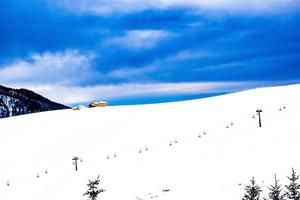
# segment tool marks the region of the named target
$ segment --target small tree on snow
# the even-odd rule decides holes
[[[99,189],[98,186],[100,182],[99,177],[99,175],[96,180],[92,181],[90,179],[88,185],[87,183],[88,188],[87,192],[83,196],[88,195],[90,200],[96,200],[99,194],[105,191],[104,189]]]
[[[275,182],[273,186],[272,184],[269,188],[270,191],[268,195],[270,200],[282,200],[286,199],[283,197],[285,196],[281,194],[282,191],[281,187],[282,186],[277,183],[280,181],[278,181],[275,173]]]
[[[294,170],[293,168],[292,171],[291,177],[288,177],[288,178],[290,182],[290,184],[285,186],[287,190],[285,194],[287,198],[287,199],[296,200],[300,200],[300,194],[299,189],[300,191],[300,186],[297,182],[297,181],[299,178],[299,177]]]
[[[256,185],[254,177],[253,176],[251,180],[251,184],[246,186],[245,189],[245,193],[243,198],[241,199],[244,200],[259,200],[260,198],[260,193],[262,192],[261,188],[257,185]]]

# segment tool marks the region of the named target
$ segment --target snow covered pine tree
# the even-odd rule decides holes
[[[105,191],[104,189],[99,189],[98,186],[100,182],[99,177],[99,175],[96,180],[92,181],[90,179],[88,185],[87,183],[88,188],[87,192],[82,196],[88,195],[90,200],[96,200],[99,194]]]
[[[260,193],[262,192],[261,188],[257,185],[256,186],[254,177],[252,177],[251,182],[251,184],[246,186],[245,188],[246,192],[243,197],[242,200],[259,200],[260,198]]]
[[[299,180],[299,174],[298,176],[294,170],[293,168],[292,171],[291,177],[288,177],[288,178],[290,182],[290,184],[285,186],[287,190],[285,194],[287,198],[287,199],[296,200],[300,200],[300,194],[299,189],[300,191],[300,186],[297,182],[298,178]]]
[[[278,184],[279,181],[278,181],[275,173],[275,184],[270,186],[269,189],[270,191],[268,195],[270,200],[283,200],[285,199],[283,194],[280,193],[282,192],[281,185]]]

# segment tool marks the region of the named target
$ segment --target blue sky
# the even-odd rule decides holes
[[[243,2],[236,0],[213,0],[209,1],[189,0],[73,0],[11,0],[0,2],[0,84],[13,87],[23,87],[31,89],[53,100],[70,105],[79,104],[100,99],[116,104],[147,103],[189,99],[221,94],[259,87],[296,83],[300,83],[300,3],[296,0],[271,0],[265,1],[251,0]]]

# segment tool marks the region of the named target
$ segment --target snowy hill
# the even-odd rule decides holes
[[[134,106],[118,106],[101,108],[85,109],[78,111],[66,110],[54,111],[1,119],[0,148],[1,155],[0,176],[0,200],[7,200],[79,200],[88,199],[84,194],[88,181],[100,175],[100,187],[107,190],[98,197],[103,200],[198,200],[228,200],[241,199],[244,185],[248,183],[252,176],[256,177],[257,181],[264,189],[273,182],[273,176],[275,172],[282,183],[286,182],[286,177],[293,166],[298,172],[300,168],[300,124],[300,85],[256,89],[222,96],[204,99],[171,103]],[[79,171],[76,172],[71,160],[75,155],[83,159],[78,164]],[[258,119],[255,112],[257,108],[262,109],[262,128],[258,128]]]
[[[51,101],[29,90],[23,89],[14,89],[5,87],[0,85],[0,118],[1,118],[20,115],[25,114],[34,113],[44,111],[57,110],[64,109],[68,108],[68,107]]]

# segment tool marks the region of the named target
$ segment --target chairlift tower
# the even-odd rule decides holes
[[[259,116],[259,127],[262,127],[261,118],[261,114],[262,110],[261,109],[257,109],[256,111],[258,116]]]
[[[74,156],[72,160],[75,161],[73,163],[75,166],[75,170],[78,171],[78,169],[77,162],[79,158],[76,156],[75,157]]]

